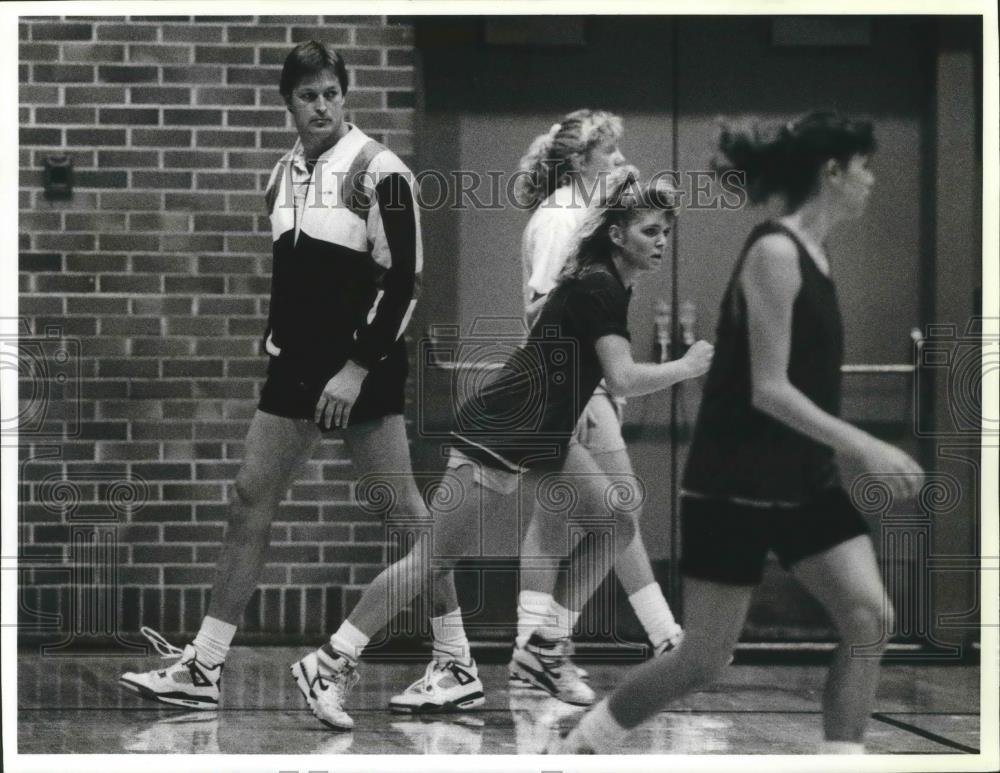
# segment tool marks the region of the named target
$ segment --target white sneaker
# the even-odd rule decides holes
[[[515,649],[509,669],[514,674],[533,685],[542,689],[562,701],[575,705],[591,705],[595,699],[594,691],[579,678],[575,667],[569,659],[569,639],[549,641],[535,632],[524,647]]]
[[[464,665],[454,660],[441,663],[433,659],[428,665],[423,676],[409,686],[401,693],[392,697],[389,704],[390,710],[399,713],[436,713],[467,710],[482,705],[485,701],[483,684],[479,678],[475,662],[470,659],[470,665]]]
[[[289,667],[299,689],[316,718],[325,725],[336,730],[351,730],[355,723],[342,707],[346,696],[359,680],[355,664],[340,656],[337,665],[337,670],[332,673],[324,673],[320,671],[317,652],[313,651]]]
[[[195,648],[190,643],[182,650],[171,644],[155,631],[144,626],[141,631],[163,658],[179,658],[178,662],[166,668],[141,673],[127,672],[119,678],[119,684],[145,698],[170,705],[198,710],[213,711],[219,708],[221,678],[224,664],[209,667],[199,661]]]
[[[520,688],[525,689],[543,689],[521,676],[512,655],[512,659],[508,665],[508,687],[514,689]],[[575,671],[578,678],[582,680],[588,680],[590,676],[589,672],[583,668],[570,661],[570,665]],[[575,646],[570,639],[567,654],[571,658],[575,651]],[[522,649],[515,639],[514,653]]]

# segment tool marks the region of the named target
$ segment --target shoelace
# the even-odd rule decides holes
[[[430,677],[434,671],[446,671],[451,661],[440,663],[436,660],[432,660],[428,664],[422,677],[414,682],[410,687],[419,689],[421,686],[425,692],[432,692]]]
[[[329,688],[336,688],[336,692],[342,700],[354,686],[358,679],[353,667],[347,666],[339,673],[329,674],[317,669],[314,683],[324,692]]]
[[[437,660],[433,660],[428,663],[424,673],[420,680],[415,684],[421,684],[425,692],[433,692],[431,677],[434,671],[439,670],[445,670],[447,664],[439,664]]]
[[[157,632],[149,627],[144,626],[139,630],[149,641],[156,650],[162,659],[178,657],[183,656],[183,650],[171,644]]]

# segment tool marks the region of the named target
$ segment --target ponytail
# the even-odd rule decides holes
[[[876,145],[871,122],[851,120],[829,111],[816,111],[779,126],[767,126],[759,122],[743,123],[721,121],[717,144],[718,152],[711,164],[716,172],[739,171],[745,175],[747,193],[751,203],[762,203],[774,195],[784,196],[789,210],[797,209],[817,188],[821,167],[831,158],[845,165],[853,155],[872,153]]]
[[[591,148],[607,138],[620,139],[623,132],[622,123],[619,117],[604,111],[582,109],[567,114],[560,122],[553,124],[548,133],[537,136],[521,159],[514,192],[518,203],[532,209],[536,207],[557,189],[567,184],[579,170],[580,157],[588,152]]]

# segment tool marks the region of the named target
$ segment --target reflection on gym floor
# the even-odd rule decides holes
[[[18,744],[20,753],[339,754],[537,754],[562,730],[575,723],[583,711],[527,688],[508,688],[505,665],[482,664],[479,669],[488,693],[486,705],[472,712],[423,718],[392,714],[387,709],[389,697],[421,674],[423,663],[363,662],[362,679],[348,703],[357,725],[351,733],[333,733],[316,723],[287,674],[286,665],[300,655],[299,647],[234,648],[226,668],[220,712],[184,712],[159,707],[117,687],[117,676],[124,670],[155,665],[153,658],[75,656],[43,658],[34,652],[19,655],[18,708]],[[812,754],[821,733],[820,699],[825,669],[818,666],[784,665],[732,665],[718,684],[690,695],[632,735],[618,751],[625,754]],[[979,670],[977,666],[885,665],[875,714],[868,729],[870,753],[899,754],[939,754],[972,752],[979,748]],[[587,662],[597,695],[607,694],[627,666]]]

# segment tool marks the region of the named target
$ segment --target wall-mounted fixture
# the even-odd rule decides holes
[[[654,359],[659,362],[667,362],[673,358],[683,356],[696,340],[697,310],[694,302],[687,300],[683,301],[680,305],[679,323],[680,327],[680,341],[676,342],[676,347],[672,345],[672,308],[670,303],[663,299],[659,299],[654,302],[655,348]]]
[[[44,190],[46,198],[55,199],[71,198],[73,189],[73,160],[70,154],[47,155],[44,162]]]
[[[665,299],[657,299],[654,304],[655,344],[656,348],[654,355],[655,360],[660,363],[667,362],[670,358],[670,342],[672,319],[672,307]]]

